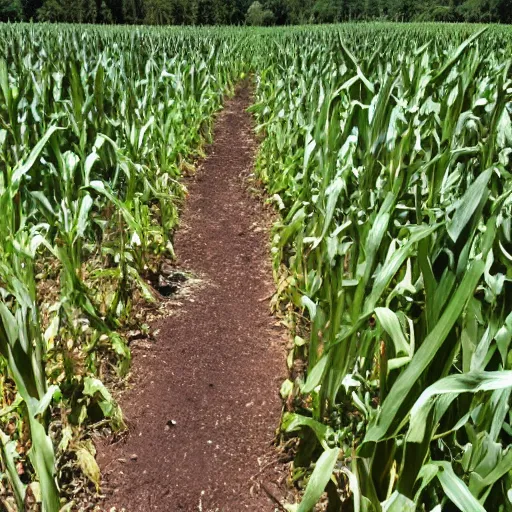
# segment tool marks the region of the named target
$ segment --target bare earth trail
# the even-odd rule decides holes
[[[226,105],[216,124],[214,142],[197,176],[189,185],[190,196],[182,216],[182,226],[176,235],[175,246],[179,266],[199,276],[204,282],[171,317],[158,321],[159,332],[155,344],[134,347],[133,388],[124,394],[121,405],[130,423],[130,434],[126,441],[100,448],[99,459],[105,479],[106,500],[102,510],[151,511],[272,512],[276,506],[256,484],[258,469],[271,460],[273,438],[279,422],[281,407],[278,391],[285,372],[284,363],[283,330],[269,313],[268,299],[273,290],[265,212],[259,201],[248,194],[245,179],[251,171],[256,146],[247,108],[250,104],[250,93],[245,86]]]

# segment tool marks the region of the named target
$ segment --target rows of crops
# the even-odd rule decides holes
[[[288,362],[293,374],[282,390],[292,411],[284,415],[283,430],[300,433],[293,478],[300,482],[311,460],[316,462],[298,512],[308,512],[318,500],[328,501],[328,510],[342,510],[350,500],[354,510],[450,510],[475,511],[512,509],[512,417],[509,410],[512,385],[512,234],[511,230],[512,188],[512,129],[511,30],[495,27],[482,33],[479,26],[391,26],[376,24],[274,35],[276,50],[257,80],[257,103],[253,108],[264,136],[257,169],[283,216],[274,233],[274,264],[281,297],[306,318],[295,322],[295,343]],[[294,370],[301,359],[307,361],[306,380]]]
[[[96,484],[100,482],[91,441],[83,437],[85,425],[107,420],[114,429],[122,427],[123,417],[103,383],[114,370],[123,375],[129,367],[130,351],[119,329],[130,325],[132,302],[138,297],[155,300],[144,278],[157,271],[161,256],[172,255],[171,232],[177,221],[177,205],[184,191],[178,180],[209,135],[211,117],[244,68],[233,32],[160,31],[27,25],[0,27],[0,293],[0,432],[2,456],[1,500],[7,510],[23,510],[41,499],[44,511],[55,512],[81,490],[72,477],[79,471]]]
[[[512,288],[511,177],[512,131],[511,30],[465,26],[368,24],[322,28],[249,31],[238,29],[148,29],[29,25],[0,26],[0,375],[1,501],[7,510],[24,510],[40,500],[46,512],[72,507],[83,486],[100,482],[87,427],[100,423],[122,428],[122,415],[103,382],[129,369],[130,352],[122,333],[133,322],[134,302],[155,299],[148,283],[165,257],[172,257],[172,234],[184,189],[179,180],[209,135],[210,122],[223,97],[244,74],[253,70],[256,83],[254,113],[263,138],[256,170],[283,216],[274,231],[273,254],[279,305],[290,312],[294,341],[288,360],[291,372],[281,391],[289,408],[282,421],[287,436],[297,436],[293,481],[306,488],[301,504],[290,509],[306,512],[320,502],[334,511],[349,505],[356,510],[431,510],[453,506],[461,510],[511,510],[512,422],[509,409],[512,380]]]

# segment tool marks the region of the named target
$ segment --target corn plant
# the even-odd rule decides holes
[[[89,411],[96,405],[114,430],[124,425],[120,411],[100,379],[106,351],[121,377],[129,370],[130,352],[121,331],[129,322],[134,292],[151,301],[155,297],[145,278],[156,270],[160,256],[172,257],[172,234],[177,222],[178,205],[186,193],[179,177],[202,152],[202,144],[210,138],[211,119],[242,73],[249,70],[235,30],[177,30],[35,25],[1,25],[0,31],[0,201],[2,206],[0,266],[0,351],[4,393],[0,418],[2,449],[2,485],[8,483],[14,500],[1,497],[6,508],[24,509],[28,486],[17,474],[20,469],[39,482],[42,509],[48,512],[58,511],[67,499],[57,482],[63,450],[75,450],[75,466],[91,463],[92,454],[83,455],[89,444],[82,439],[87,433]],[[94,472],[84,466],[83,471],[97,487]],[[19,456],[28,447],[29,461]],[[48,296],[48,282],[56,283]]]
[[[133,293],[154,299],[145,279],[163,255],[172,257],[172,235],[185,189],[179,180],[209,138],[212,117],[240,77],[253,70],[256,84],[253,110],[263,137],[256,171],[283,215],[274,230],[273,255],[280,302],[294,307],[295,341],[288,362],[304,359],[307,370],[281,389],[295,409],[283,417],[283,431],[301,437],[292,477],[308,484],[297,510],[306,512],[325,496],[332,511],[349,502],[356,510],[431,510],[454,505],[462,510],[510,510],[510,413],[512,319],[510,315],[511,207],[510,155],[512,151],[510,55],[511,39],[508,27],[371,24],[265,30],[11,25],[0,26],[0,235],[4,241],[0,253],[0,331],[2,483],[7,481],[13,498],[5,506],[23,508],[28,489],[17,473],[26,430],[29,434],[29,469],[40,484],[43,510],[56,511],[66,500],[58,465],[64,447],[78,446],[83,453],[89,404],[96,404],[113,427],[123,424],[118,407],[100,380],[102,352],[114,353],[120,375],[127,372],[131,354],[119,330],[130,320]],[[57,409],[68,411],[62,440],[56,448],[53,418]],[[57,282],[58,293],[43,298],[46,282]]]
[[[461,510],[510,510],[509,498],[511,461],[507,438],[510,434],[510,296],[510,154],[512,150],[510,56],[497,42],[503,35],[509,48],[509,32],[498,28],[370,25],[293,32],[276,36],[278,49],[270,62],[262,58],[254,112],[265,137],[259,156],[258,172],[283,214],[274,236],[275,270],[283,300],[288,300],[308,318],[288,361],[303,356],[307,362],[306,376],[282,388],[294,398],[297,411],[284,415],[283,430],[300,433],[302,441],[296,460],[295,478],[305,475],[300,466],[316,462],[298,512],[311,511],[326,489],[330,510],[341,510],[342,502],[350,500],[356,510],[431,510],[450,501]]]

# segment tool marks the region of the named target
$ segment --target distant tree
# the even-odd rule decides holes
[[[512,0],[499,0],[497,7],[498,19],[503,23],[512,23]]]
[[[218,24],[225,25],[234,23],[234,21],[237,9],[236,8],[236,0],[215,0],[215,23]]]
[[[42,6],[42,0],[22,0],[21,2],[23,13],[24,19],[28,21],[36,18],[38,9]]]
[[[286,0],[288,9],[289,23],[294,24],[304,24],[313,21],[313,15],[314,0]]]
[[[124,16],[124,4],[123,0],[96,0],[98,5],[98,10],[99,14],[98,18],[101,23],[107,23],[106,21],[102,22],[102,16],[101,12],[103,1],[110,12],[110,16],[112,20],[112,23],[125,23]],[[104,11],[108,19],[109,15]]]
[[[364,0],[364,18],[369,19],[377,19],[383,17],[383,2],[380,0]]]
[[[37,13],[37,16],[40,21],[77,23],[95,23],[97,20],[97,9],[96,0],[46,0]]]
[[[245,23],[246,15],[248,10],[253,0],[233,0],[233,4],[234,4],[233,8],[232,23],[240,25]]]
[[[122,0],[122,4],[123,22],[129,24],[133,24],[141,22],[143,18],[144,5],[141,1],[137,0]]]
[[[387,13],[389,18],[394,21],[409,21],[414,18],[415,15],[419,13],[419,3],[415,3],[416,0],[389,0],[387,5],[388,7]]]
[[[272,11],[263,8],[262,4],[257,0],[252,3],[247,12],[246,20],[247,25],[257,26],[270,25],[274,22],[274,16]]]
[[[105,0],[101,0],[100,8],[99,11],[98,20],[100,23],[107,24],[112,24],[114,21],[113,13],[112,12],[108,5],[106,4]]]
[[[176,24],[192,25],[196,24],[196,22],[198,15],[198,4],[197,0],[174,0],[173,7],[173,19]]]
[[[264,4],[264,8],[269,10],[273,13],[275,22],[278,25],[284,25],[290,23],[290,16],[289,5],[286,0],[266,0]]]
[[[81,3],[81,10],[82,10],[80,22],[87,23],[96,23],[98,16],[98,11],[97,7],[96,0],[84,0],[81,2],[76,2],[79,4]]]
[[[414,15],[414,20],[419,21],[427,21],[450,22],[462,21],[461,15],[456,6],[453,0],[431,0],[417,5],[416,6],[416,11]]]
[[[360,0],[346,0],[345,4],[343,8],[343,19],[348,20],[356,20],[365,18],[366,6],[364,2]],[[392,2],[397,0],[389,0]]]
[[[499,21],[499,0],[466,0],[463,4],[459,6],[457,10],[464,21],[473,22],[488,22]]]
[[[331,0],[317,0],[314,5],[313,10],[314,18],[316,22],[321,23],[331,23],[335,22],[338,18],[338,8],[335,3]]]
[[[367,20],[385,18],[395,21],[454,21],[512,23],[512,0],[0,0],[0,21],[11,20],[28,20],[35,18],[46,21],[60,21],[85,23],[170,24],[197,25],[244,24],[253,25],[327,23],[349,20]]]
[[[70,23],[96,23],[98,15],[96,0],[45,0],[44,4],[37,12],[37,18],[41,21],[62,21]]]
[[[37,13],[37,17],[39,21],[55,22],[62,21],[67,21],[66,18],[67,14],[65,9],[63,5],[60,0],[45,0],[43,5],[38,9]]]
[[[214,0],[198,0],[197,17],[197,24],[202,25],[211,25],[215,24],[216,14],[215,10],[216,6]]]
[[[0,0],[0,21],[16,21],[22,19],[23,13],[22,6],[20,0]]]
[[[172,16],[172,6],[168,1],[164,0],[145,0],[144,7],[144,23],[149,24],[155,25],[159,25],[172,24],[174,20]]]

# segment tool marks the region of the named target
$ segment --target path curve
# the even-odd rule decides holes
[[[285,374],[284,330],[269,313],[268,298],[273,291],[268,242],[268,219],[259,201],[248,194],[245,180],[252,168],[256,145],[247,108],[250,104],[250,90],[244,85],[226,105],[216,122],[214,142],[196,178],[189,185],[189,196],[175,240],[175,247],[179,266],[200,276],[205,283],[185,301],[178,313],[159,322],[156,343],[149,348],[133,348],[133,387],[120,401],[131,427],[127,441],[100,449],[99,459],[106,481],[107,499],[103,510],[126,508],[126,512],[159,511],[213,512],[274,511],[276,507],[264,492],[255,492],[254,477],[260,467],[267,463],[281,410],[278,390]]]

